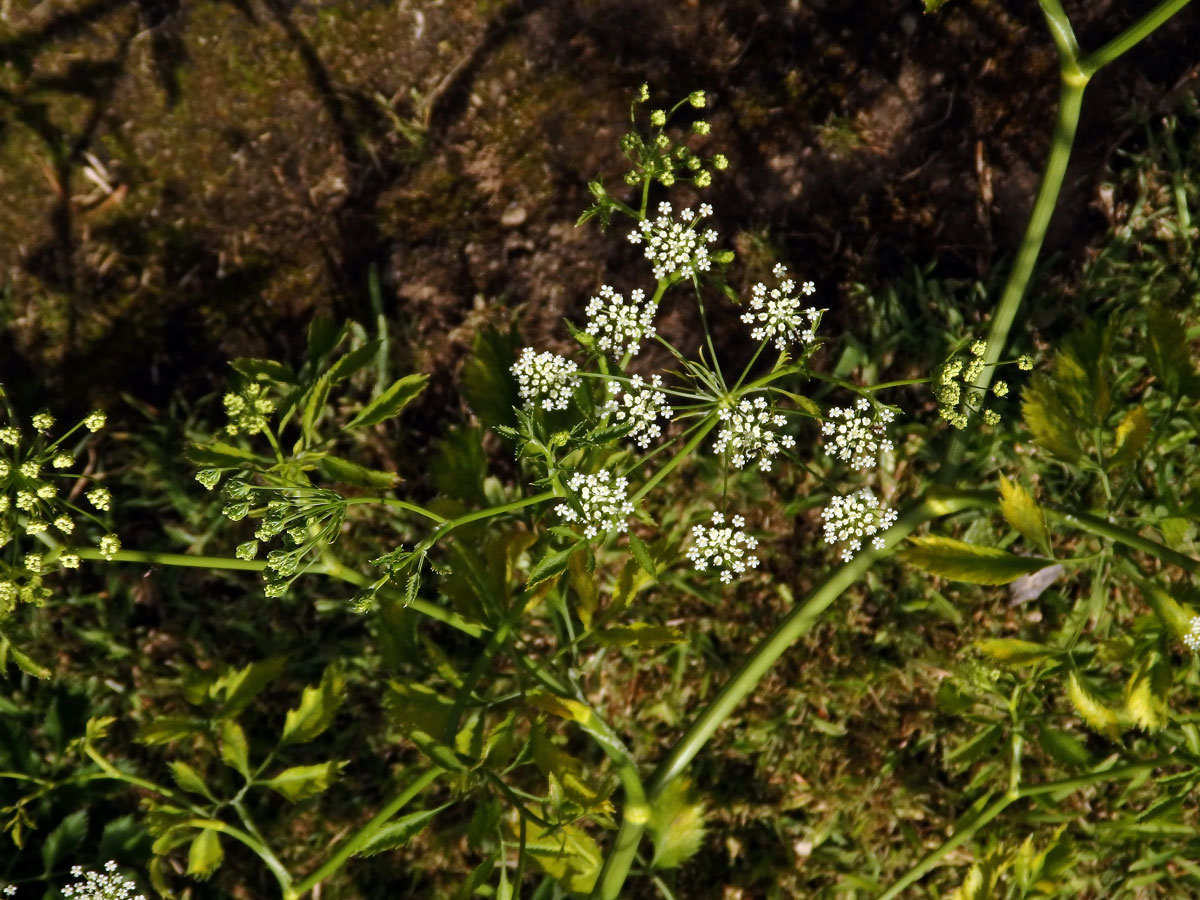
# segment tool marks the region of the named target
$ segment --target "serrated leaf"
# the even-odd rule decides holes
[[[988,639],[975,644],[978,650],[996,661],[1009,666],[1018,667],[1032,664],[1058,655],[1058,650],[1038,643],[1015,639]]]
[[[552,715],[568,720],[586,724],[592,720],[593,714],[588,706],[574,699],[562,697],[542,691],[532,691],[526,697],[527,702],[535,708]]]
[[[286,661],[280,657],[273,657],[268,659],[251,663],[241,669],[227,671],[214,684],[213,690],[224,697],[223,713],[227,716],[235,716],[242,711],[249,702],[283,671]]]
[[[1113,741],[1118,740],[1120,732],[1119,720],[1115,711],[1106,705],[1080,682],[1075,672],[1071,672],[1068,681],[1068,697],[1082,720],[1095,732]]]
[[[398,474],[366,467],[342,458],[327,455],[318,460],[318,469],[324,477],[330,480],[366,488],[381,490],[391,489],[402,480]]]
[[[77,853],[86,837],[88,828],[88,817],[86,809],[81,809],[66,816],[47,836],[42,846],[41,856],[46,872],[52,871]]]
[[[516,338],[514,331],[503,333],[490,326],[476,334],[470,358],[464,363],[461,376],[463,396],[480,421],[489,427],[517,425],[517,419],[513,408],[521,404],[515,377],[511,370],[517,358],[515,350]]]
[[[484,432],[479,427],[452,427],[437,443],[428,465],[428,471],[436,489],[441,493],[470,504],[486,504],[484,478],[487,473],[487,460],[482,441]]]
[[[594,839],[574,825],[564,825],[551,829],[545,828],[531,819],[526,822],[526,850],[543,870],[557,881],[568,892],[579,894],[589,893],[594,886],[602,863],[602,855]]]
[[[1152,733],[1160,730],[1167,724],[1169,717],[1165,696],[1169,681],[1169,675],[1165,678],[1162,664],[1155,653],[1143,661],[1127,683],[1125,694],[1125,713],[1133,723],[1144,731]]]
[[[992,585],[1009,583],[1022,576],[1054,564],[1053,560],[1031,557],[1020,557],[999,549],[982,547],[944,537],[909,538],[909,544],[898,554],[902,560],[933,575],[971,583]]]
[[[569,580],[576,597],[575,611],[586,630],[591,628],[594,614],[598,606],[599,594],[593,574],[588,571],[588,548],[581,545],[568,557]]]
[[[482,887],[490,878],[495,867],[495,856],[486,859],[472,870],[468,876],[455,892],[453,900],[468,900],[476,894],[478,888]]]
[[[192,842],[189,848],[186,874],[201,880],[206,879],[214,873],[220,865],[224,858],[224,852],[221,846],[219,833],[214,829],[201,829]]]
[[[999,742],[1003,735],[1002,729],[996,725],[988,725],[971,737],[961,742],[946,752],[945,758],[946,764],[967,766],[979,760],[991,750]]]
[[[397,380],[377,397],[368,403],[345,427],[349,428],[364,427],[378,424],[400,414],[406,405],[418,396],[424,389],[430,376],[418,373],[409,375]]]
[[[319,685],[304,689],[299,707],[288,711],[279,746],[309,742],[330,726],[344,698],[345,690],[345,681],[339,667],[335,664],[327,667]]]
[[[310,362],[315,362],[329,354],[341,341],[345,335],[348,323],[343,320],[338,320],[325,316],[317,316],[310,323],[307,335],[307,355]]]
[[[594,634],[600,643],[611,646],[624,646],[648,649],[686,642],[686,636],[676,628],[646,623],[635,623],[625,626],[617,626],[599,630]]]
[[[328,788],[337,777],[342,763],[329,762],[311,765],[291,767],[270,779],[259,783],[278,792],[291,802],[295,802],[316,794]]]
[[[154,745],[166,743],[184,738],[202,732],[205,728],[205,721],[191,718],[170,716],[160,716],[141,726],[135,736],[135,740],[146,745]]]
[[[1144,407],[1140,405],[1130,410],[1123,418],[1116,429],[1114,443],[1114,450],[1108,461],[1109,469],[1134,461],[1141,452],[1151,431],[1151,421]]]
[[[50,669],[38,663],[10,642],[5,641],[7,652],[19,669],[34,678],[43,679],[49,678],[52,673]]]
[[[1172,398],[1177,398],[1189,387],[1194,379],[1194,372],[1186,341],[1186,331],[1181,325],[1176,315],[1152,304],[1147,311],[1147,328],[1149,343],[1148,363],[1158,380]]]
[[[168,767],[171,771],[173,779],[179,787],[186,791],[205,797],[210,800],[216,800],[213,796],[200,774],[188,764],[182,761],[173,761],[168,763]]]
[[[566,797],[585,810],[610,809],[605,793],[587,780],[582,762],[555,745],[539,725],[531,730],[530,746],[535,764],[545,777],[560,786]]]
[[[1147,603],[1164,627],[1178,640],[1183,640],[1191,631],[1192,615],[1186,610],[1168,593],[1158,586],[1144,579],[1131,575],[1131,579],[1139,589]]]
[[[204,444],[194,444],[189,447],[185,454],[190,461],[198,465],[228,468],[237,468],[248,462],[260,465],[271,465],[269,461],[247,450],[221,441],[216,441]]]
[[[568,567],[570,557],[578,545],[574,545],[564,550],[558,551],[550,550],[533,566],[526,580],[526,590],[530,589],[542,582],[559,575]]]
[[[1000,509],[1003,516],[1010,525],[1035,546],[1044,550],[1049,547],[1049,536],[1044,513],[1032,496],[1021,484],[1012,482],[1001,476],[1000,483]]]
[[[1032,435],[1035,442],[1058,458],[1066,462],[1074,462],[1083,454],[1078,442],[1072,417],[1054,389],[1053,383],[1044,375],[1036,375],[1022,394],[1022,410],[1023,418]]]
[[[450,804],[435,809],[416,812],[403,816],[380,827],[354,855],[361,856],[371,856],[400,847],[425,828],[432,819]]]
[[[316,440],[316,425],[325,410],[331,387],[330,377],[326,374],[319,378],[305,393],[301,421],[301,427],[306,438],[313,444]]]
[[[648,827],[654,844],[655,851],[651,861],[651,868],[666,869],[677,867],[700,850],[706,830],[704,806],[689,797],[689,784],[686,779],[676,779],[655,800]]]
[[[1187,538],[1189,530],[1192,524],[1190,520],[1181,516],[1168,516],[1161,518],[1158,522],[1158,527],[1163,536],[1165,542],[1172,548],[1177,550],[1182,549]]]
[[[631,550],[634,557],[645,572],[655,579],[657,579],[657,572],[649,551],[642,540],[637,535],[630,532],[628,536]]]
[[[336,384],[354,375],[374,360],[382,342],[378,340],[373,340],[341,357],[329,368],[327,375],[331,383]]]
[[[105,859],[126,857],[131,858],[144,856],[149,849],[150,837],[145,827],[136,816],[130,814],[109,821],[103,829],[98,848],[98,858]]]
[[[222,760],[245,777],[250,778],[249,753],[248,743],[242,728],[233,719],[222,719],[219,724],[220,746],[220,755]]]
[[[295,375],[289,366],[283,363],[268,359],[250,358],[239,358],[230,363],[231,367],[251,381],[270,381],[291,384],[295,384]]]

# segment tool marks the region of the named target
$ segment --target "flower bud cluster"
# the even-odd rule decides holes
[[[795,282],[786,277],[786,268],[778,263],[772,271],[778,282],[775,288],[769,289],[761,281],[752,288],[748,311],[742,315],[742,322],[756,326],[751,331],[753,339],[761,341],[773,341],[778,350],[785,351],[790,344],[800,344],[803,349],[815,341],[815,331],[819,324],[823,311],[810,306],[801,310],[802,297],[811,296],[815,291],[815,284],[810,281],[802,283],[798,292]]]
[[[70,490],[60,490],[60,484],[77,481],[81,476],[63,471],[74,466],[74,455],[62,446],[66,439],[81,428],[94,432],[105,426],[105,414],[94,411],[55,440],[49,436],[56,419],[45,410],[31,417],[32,434],[11,423],[0,427],[0,548],[15,543],[17,548],[0,561],[0,619],[9,614],[18,602],[36,604],[44,603],[53,593],[43,580],[54,569],[75,569],[80,565],[80,555],[68,547],[55,546],[64,543],[76,528],[76,515],[95,520],[95,516],[70,502]],[[84,495],[97,511],[106,512],[111,509],[112,497],[107,487],[95,486]],[[101,553],[107,547],[120,546],[115,535],[108,535],[101,540]],[[20,541],[27,537],[37,538],[36,551],[20,548]]]
[[[658,207],[658,216],[655,220],[644,219],[627,236],[633,244],[645,243],[644,255],[652,263],[654,278],[661,279],[677,276],[689,279],[698,272],[707,271],[711,266],[707,245],[716,241],[717,233],[711,229],[700,232],[697,227],[701,219],[712,215],[712,207],[703,203],[695,215],[691,209],[682,209],[678,220],[673,217],[671,203],[663,201]]]
[[[748,568],[758,567],[758,558],[747,553],[757,547],[757,539],[746,535],[743,530],[745,523],[741,516],[736,515],[731,518],[731,527],[726,526],[723,513],[713,512],[710,526],[699,524],[693,526],[693,544],[685,553],[697,571],[703,571],[711,566],[720,572],[720,580],[728,585],[735,575],[741,575]]]
[[[656,374],[652,376],[650,385],[646,386],[640,375],[634,375],[624,388],[613,386],[617,394],[610,399],[604,408],[617,423],[630,422],[634,425],[628,435],[640,447],[647,448],[653,440],[661,435],[661,428],[657,420],[661,418],[670,422],[673,412],[662,389],[662,377]]]
[[[866,398],[859,398],[854,409],[837,407],[831,409],[821,431],[827,437],[826,452],[831,456],[850,464],[853,469],[862,470],[870,468],[877,464],[880,455],[893,449],[893,442],[885,436],[885,427],[895,418],[892,410],[885,408],[869,413],[873,406]]]
[[[266,394],[267,389],[265,385],[255,383],[245,386],[241,391],[226,393],[222,401],[229,420],[225,430],[231,436],[241,433],[254,435],[268,429],[270,416],[275,410],[275,404]]]
[[[588,318],[586,332],[597,337],[596,344],[600,350],[618,358],[626,354],[637,355],[641,341],[655,334],[653,320],[657,307],[657,303],[645,302],[644,290],[634,289],[627,304],[622,294],[614,292],[612,287],[603,284],[596,297],[591,298],[586,310]]]
[[[635,128],[621,137],[620,147],[634,166],[623,178],[628,185],[640,184],[644,179],[653,179],[665,187],[670,187],[680,180],[690,180],[699,188],[708,187],[712,181],[712,171],[726,169],[729,161],[721,154],[706,158],[682,143],[676,144],[665,130],[673,114],[685,104],[697,110],[707,107],[707,98],[704,91],[694,91],[669,110],[660,108],[652,109],[649,114],[650,131],[644,134]],[[649,88],[644,84],[634,96],[630,118],[636,122],[637,106],[649,101]],[[701,119],[691,122],[691,130],[694,135],[705,136],[712,130],[709,122]]]
[[[734,409],[723,408],[717,413],[724,424],[713,447],[715,453],[730,452],[733,466],[743,469],[748,462],[757,459],[761,471],[770,471],[773,457],[783,448],[791,448],[795,446],[794,438],[789,435],[780,435],[777,430],[786,424],[785,417],[773,413],[764,397],[757,397],[752,400],[742,399]]]
[[[968,358],[952,357],[935,370],[932,377],[933,391],[939,405],[939,415],[956,429],[963,430],[968,426],[971,413],[977,413],[987,425],[994,426],[1000,423],[1001,417],[997,411],[983,406],[987,395],[973,385],[985,369],[986,342],[978,339],[970,345]],[[995,381],[991,387],[991,393],[999,399],[1009,395],[1009,385],[1004,381]],[[1033,368],[1033,360],[1029,355],[1022,355],[1016,361],[1019,370],[1026,371]]]
[[[627,518],[634,513],[633,504],[627,500],[628,482],[624,476],[614,477],[606,468],[592,474],[574,473],[566,486],[573,496],[573,503],[561,503],[555,511],[566,521],[583,525],[585,537],[592,538],[615,531],[622,532],[627,530]]]

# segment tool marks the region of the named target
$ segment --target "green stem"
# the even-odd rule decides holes
[[[319,883],[338,871],[350,857],[361,849],[374,835],[376,831],[441,775],[444,770],[435,767],[428,770],[411,783],[352,836],[342,843],[320,867],[293,887],[284,892],[284,900],[296,900],[311,890]]]
[[[1190,0],[1165,0],[1124,30],[1120,35],[1086,56],[1079,61],[1079,67],[1083,74],[1088,77],[1123,54],[1149,35],[1173,16],[1187,4]]]
[[[447,521],[444,517],[416,504],[395,498],[377,497],[356,497],[352,498],[346,498],[342,501],[346,506],[366,504],[383,504],[416,513],[430,519],[439,524]]]
[[[635,504],[690,455],[693,451],[716,425],[719,421],[716,413],[710,413],[697,428],[691,439],[628,499]]]
[[[415,550],[419,552],[428,550],[439,540],[447,534],[460,526],[476,521],[511,512],[555,498],[557,495],[555,491],[549,490],[505,504],[476,511],[443,522],[426,538],[417,545]]]
[[[134,550],[121,550],[106,557],[98,549],[85,547],[72,549],[82,559],[97,561],[132,562],[159,565],[213,569],[253,571],[263,572],[267,567],[266,562],[258,560],[244,560],[233,558]]]

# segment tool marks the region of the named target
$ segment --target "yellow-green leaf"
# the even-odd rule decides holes
[[[1167,723],[1169,717],[1165,697],[1166,691],[1169,684],[1169,675],[1164,678],[1164,668],[1158,656],[1154,654],[1141,664],[1131,677],[1126,687],[1125,698],[1125,711],[1132,723],[1146,732],[1155,732],[1161,730]]]
[[[1035,376],[1023,393],[1022,402],[1023,418],[1036,443],[1057,457],[1067,462],[1073,462],[1081,456],[1082,452],[1076,436],[1072,417],[1058,395],[1052,382],[1044,376]]]
[[[248,742],[242,729],[236,722],[230,719],[224,719],[219,723],[220,741],[220,755],[222,760],[245,777],[250,778],[250,770],[248,754]]]
[[[1141,592],[1144,598],[1164,627],[1178,640],[1183,640],[1191,631],[1192,614],[1171,597],[1169,593],[1153,583],[1134,576],[1130,576]]]
[[[904,561],[931,574],[955,580],[979,584],[1006,584],[1022,576],[1054,564],[1053,560],[1031,557],[1020,557],[998,549],[981,547],[953,539],[941,537],[909,538],[909,545],[901,551],[900,556]]]
[[[369,468],[339,457],[328,455],[318,460],[318,468],[326,478],[343,483],[371,489],[384,490],[394,487],[401,479],[397,473]]]
[[[192,793],[200,795],[212,800],[213,796],[199,773],[186,763],[181,761],[173,761],[167,764],[174,779],[180,788]]]
[[[596,639],[603,644],[613,646],[627,646],[648,649],[666,645],[682,643],[687,640],[682,632],[673,627],[643,623],[635,623],[628,625],[602,629],[596,632]]]
[[[1120,731],[1119,721],[1116,712],[1107,706],[1081,683],[1076,673],[1072,672],[1069,677],[1068,686],[1068,696],[1076,711],[1084,722],[1094,731],[1114,741],[1118,739]]]
[[[196,836],[189,847],[187,874],[200,879],[206,879],[219,867],[225,855],[220,842],[219,833],[213,829],[203,829]]]
[[[428,380],[428,376],[424,374],[412,374],[399,379],[368,404],[347,424],[347,428],[362,427],[377,424],[398,415],[408,403],[414,399],[423,391]]]
[[[183,717],[169,716],[161,716],[154,719],[140,727],[135,737],[136,741],[149,745],[161,744],[184,738],[203,730],[206,724],[201,720]]]
[[[1108,462],[1110,469],[1134,461],[1144,446],[1151,430],[1151,421],[1144,407],[1140,405],[1130,410],[1123,418],[1116,429],[1113,452]]]
[[[1042,549],[1048,549],[1049,537],[1044,512],[1031,495],[1020,483],[1010,482],[1007,478],[1001,477],[1000,484],[1000,510],[1006,521],[1031,543]]]
[[[235,716],[260,692],[283,671],[286,662],[280,656],[252,663],[239,670],[231,670],[222,675],[213,685],[214,696],[219,693],[224,693],[224,715]]]
[[[677,779],[669,784],[655,802],[648,828],[654,841],[655,851],[651,863],[652,868],[666,869],[678,866],[697,852],[702,844],[706,828],[704,806],[690,799],[688,782],[684,779]]]
[[[1191,387],[1194,380],[1194,370],[1186,342],[1186,332],[1175,314],[1151,304],[1147,316],[1147,329],[1150,344],[1148,358],[1150,367],[1167,392],[1173,397],[1185,392]]]
[[[332,722],[344,697],[345,681],[337,664],[326,668],[319,686],[304,689],[299,707],[288,712],[280,742],[282,746],[310,741],[327,729]]]
[[[528,693],[527,698],[529,704],[543,711],[555,716],[585,724],[591,721],[593,714],[590,708],[581,702],[542,691]]]
[[[50,669],[42,665],[20,650],[14,645],[6,641],[6,649],[18,667],[24,672],[34,678],[43,679],[49,678],[52,673]]]
[[[602,857],[598,846],[592,837],[574,825],[565,825],[554,828],[544,828],[532,819],[526,822],[526,850],[543,870],[557,881],[568,892],[587,895],[592,889],[600,872]]]
[[[534,761],[538,768],[552,783],[557,782],[568,799],[586,810],[610,808],[605,792],[585,779],[583,763],[555,745],[540,726],[532,729],[530,744]]]
[[[409,814],[387,823],[374,832],[366,843],[353,854],[359,856],[370,856],[400,847],[425,828],[434,816],[447,807],[443,806],[435,809],[421,811]]]
[[[289,768],[261,784],[278,792],[290,801],[295,802],[325,790],[336,778],[343,763],[331,762]]]
[[[570,556],[568,560],[569,580],[576,597],[575,612],[586,629],[590,629],[593,617],[598,605],[598,591],[594,577],[587,567],[588,551],[586,545],[580,545]]]
[[[991,639],[978,642],[976,646],[982,653],[1003,664],[1015,667],[1033,664],[1057,655],[1058,651],[1038,643],[1016,639]]]

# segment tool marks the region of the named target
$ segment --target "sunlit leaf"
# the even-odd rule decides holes
[[[1033,642],[1016,639],[990,639],[978,642],[976,646],[980,651],[994,660],[1008,666],[1018,667],[1032,664],[1058,655],[1058,650]]]
[[[1177,639],[1182,641],[1190,632],[1192,616],[1190,612],[1180,605],[1167,591],[1147,580],[1131,575],[1131,579],[1138,587],[1147,603],[1164,627]]]
[[[1043,375],[1036,375],[1022,394],[1022,411],[1024,420],[1036,443],[1063,461],[1073,462],[1079,459],[1082,453],[1070,414],[1058,396],[1051,381]]]
[[[202,777],[197,771],[185,762],[176,760],[169,762],[168,766],[177,785],[184,790],[207,798],[211,800],[215,799]]]
[[[197,719],[171,716],[159,716],[140,727],[135,737],[138,742],[150,745],[166,743],[184,738],[205,730],[205,721]]]
[[[406,376],[396,381],[377,397],[371,401],[347,424],[346,428],[364,427],[380,423],[396,416],[414,399],[423,391],[429,379],[428,375],[419,373]]]
[[[248,742],[242,729],[233,719],[222,719],[219,724],[220,748],[220,755],[222,760],[244,776],[249,778],[250,774]]]
[[[573,825],[564,825],[552,829],[543,827],[533,820],[527,820],[526,825],[526,850],[543,870],[557,881],[566,890],[573,893],[585,894],[591,891],[600,872],[602,857],[598,845],[590,835]]]
[[[386,823],[373,833],[370,838],[355,854],[359,856],[370,856],[400,847],[425,828],[432,819],[447,806],[443,806],[436,809],[415,812]]]
[[[1113,452],[1108,461],[1109,468],[1114,468],[1134,461],[1141,452],[1151,431],[1151,421],[1144,407],[1140,405],[1130,410],[1123,418],[1116,429]]]
[[[1006,478],[1000,477],[1000,510],[1006,521],[1017,531],[1035,546],[1042,549],[1047,549],[1049,544],[1049,536],[1044,512],[1031,495],[1020,483],[1011,482]]]
[[[1134,725],[1146,732],[1160,731],[1170,719],[1165,698],[1171,679],[1157,654],[1152,654],[1142,662],[1128,681],[1125,692],[1125,712]]]
[[[1054,564],[1053,560],[1030,557],[1020,557],[999,549],[983,547],[944,537],[909,538],[909,544],[899,554],[902,560],[931,574],[955,580],[979,584],[1006,584],[1024,575]]]
[[[235,716],[242,711],[249,702],[283,671],[286,661],[279,656],[268,659],[252,663],[238,670],[231,670],[223,674],[214,685],[214,691],[224,697],[224,715]]]
[[[308,742],[315,738],[331,725],[338,709],[344,699],[345,681],[339,666],[331,665],[326,668],[319,686],[304,689],[299,707],[288,711],[280,742],[281,746]]]
[[[220,865],[224,858],[224,852],[221,846],[219,833],[214,829],[203,829],[196,836],[189,847],[188,858],[187,874],[202,880],[208,878]]]
[[[1091,729],[1109,739],[1115,741],[1119,738],[1120,729],[1118,716],[1115,711],[1106,705],[1081,683],[1075,672],[1071,672],[1068,681],[1068,696],[1077,713]]]
[[[612,646],[626,646],[647,649],[686,642],[687,638],[680,630],[669,626],[655,625],[647,623],[635,623],[625,626],[617,626],[598,630],[595,635],[600,643]]]
[[[290,801],[295,802],[318,793],[328,788],[337,777],[343,763],[331,762],[289,768],[270,779],[259,783],[278,792]]]
[[[651,868],[666,869],[677,867],[700,850],[706,830],[704,806],[689,797],[689,784],[686,779],[676,779],[656,798],[648,827],[654,843],[655,852],[651,860]]]

